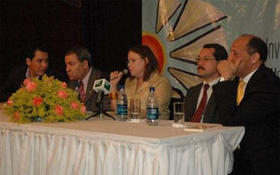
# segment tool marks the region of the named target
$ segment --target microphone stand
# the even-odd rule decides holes
[[[102,91],[98,91],[97,99],[96,101],[96,105],[98,109],[98,110],[95,114],[91,115],[84,120],[87,120],[93,117],[99,116],[100,120],[102,117],[102,115],[109,116],[107,117],[114,119],[112,120],[116,120],[115,117],[114,117],[108,113],[103,109],[103,102],[104,92]]]

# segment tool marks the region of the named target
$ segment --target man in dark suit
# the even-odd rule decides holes
[[[25,58],[26,58],[26,66],[17,66],[12,69],[9,74],[8,77],[7,81],[6,81],[1,85],[0,90],[0,102],[4,102],[7,101],[10,96],[20,88],[25,78],[32,78],[39,77],[43,75],[47,72],[48,68],[48,51],[46,47],[37,45],[37,46],[29,48]]]
[[[80,100],[85,104],[87,110],[90,111],[98,111],[98,107],[96,104],[97,93],[93,90],[93,86],[95,81],[96,80],[104,78],[108,78],[108,75],[107,75],[103,73],[99,70],[92,66],[92,59],[91,55],[87,49],[83,47],[79,46],[77,46],[72,48],[66,52],[65,57],[66,71],[69,79],[68,86],[73,89],[77,90],[79,93]],[[103,100],[103,109],[108,110],[110,109],[110,100],[108,96],[105,96]]]
[[[192,87],[189,89],[184,101],[185,105],[185,120],[195,122],[216,123],[218,118],[216,111],[216,106],[212,94],[212,86],[218,82],[220,78],[216,68],[219,61],[227,58],[227,52],[224,47],[218,44],[212,43],[204,45],[197,59],[197,67],[198,75],[202,78],[203,82],[197,85]],[[205,85],[209,85],[204,94]],[[204,105],[204,109],[205,110],[201,109],[201,105]]]
[[[264,64],[267,57],[267,47],[264,41],[258,37],[253,35],[245,34],[236,39],[232,45],[230,54],[227,60],[222,61],[218,64],[217,69],[224,80],[213,87],[213,93],[219,114],[221,124],[232,126],[245,126],[245,134],[243,140],[241,141],[240,148],[235,151],[235,160],[232,174],[247,175],[275,175],[280,173],[279,168],[279,139],[280,135],[279,130],[279,122],[280,106],[279,102],[280,88],[279,78],[268,68]]]

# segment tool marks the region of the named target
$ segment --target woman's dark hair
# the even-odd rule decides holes
[[[148,63],[144,72],[144,78],[143,76],[144,81],[147,81],[150,77],[151,73],[155,70],[158,70],[158,63],[156,58],[152,51],[148,46],[144,45],[138,45],[128,50],[134,52],[140,55],[142,59],[148,58]]]

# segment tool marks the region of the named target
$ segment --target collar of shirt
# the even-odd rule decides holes
[[[92,66],[89,71],[83,79],[82,81],[83,83],[85,93],[86,91],[87,93],[87,89],[88,81],[92,70]]]
[[[247,75],[242,79],[241,77],[240,80],[242,80],[246,83],[244,87],[246,92],[246,87],[249,81],[254,74],[258,69],[257,67],[256,69]]]
[[[257,67],[256,69],[244,77],[243,79],[246,83],[247,84],[253,75],[258,69]],[[242,79],[241,77],[240,79]]]
[[[202,87],[200,91],[199,97],[198,97],[196,109],[197,109],[199,105],[201,100],[202,100],[203,92],[204,88],[203,88],[205,84],[208,84],[209,86],[209,88],[207,90],[207,101],[206,106],[212,94],[213,90],[212,91],[212,86],[219,82],[220,78],[219,76],[218,78],[215,78],[217,79],[210,81],[212,82],[206,83],[208,82],[203,81],[203,83]],[[202,121],[203,123],[204,115],[202,115],[201,119],[201,123]]]
[[[26,73],[25,77],[26,75],[26,78],[30,78],[29,68],[27,68]]]
[[[208,84],[209,86],[209,88],[207,90],[207,102],[208,102],[213,91],[212,88],[212,86],[219,82],[220,77],[219,77],[214,80],[208,83],[206,82],[204,81],[201,89],[200,92],[198,100],[197,108],[202,98],[203,94],[203,92],[204,88],[203,88],[205,84]]]
[[[219,82],[220,78],[219,76],[218,78],[215,78],[217,79],[210,81],[212,82],[206,83],[208,82],[203,81],[203,87],[204,85],[204,84],[208,84],[212,89],[212,86]]]

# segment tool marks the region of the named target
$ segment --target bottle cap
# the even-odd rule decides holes
[[[124,90],[124,85],[119,85],[120,91]]]
[[[150,88],[150,92],[154,92],[155,90],[155,89],[152,85]]]

